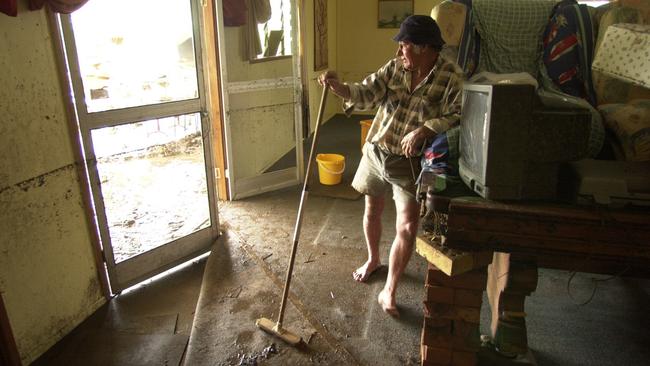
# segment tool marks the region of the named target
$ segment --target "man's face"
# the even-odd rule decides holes
[[[413,70],[418,67],[421,61],[423,48],[422,46],[419,46],[407,41],[400,41],[398,45],[398,49],[396,54],[400,59],[406,70]]]

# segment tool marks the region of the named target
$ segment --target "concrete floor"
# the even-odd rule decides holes
[[[189,263],[183,268],[158,279],[146,282],[113,298],[109,303],[103,306],[32,364],[38,366],[91,365],[95,366],[158,365],[180,365],[188,342],[207,258],[204,258]]]
[[[285,273],[291,247],[300,186],[220,205],[220,220],[225,234],[216,242],[209,258],[130,293],[118,296],[74,331],[35,364],[46,365],[178,365],[185,346],[184,365],[419,365],[420,332],[423,321],[423,289],[426,261],[414,253],[398,290],[398,303],[402,316],[397,320],[384,314],[377,304],[376,297],[385,282],[386,270],[380,270],[365,284],[355,283],[350,273],[365,260],[365,246],[361,229],[362,200],[337,199],[313,195],[308,197],[291,287],[290,301],[285,314],[284,327],[303,337],[306,344],[298,348],[290,347],[255,327],[255,320],[263,316],[276,321]],[[538,290],[527,300],[529,346],[538,365],[646,365],[650,359],[650,282],[646,280],[615,278],[579,273],[567,287],[570,272],[541,269]],[[394,208],[387,204],[381,252],[385,264],[393,233]],[[332,124],[337,130],[354,127],[354,148],[358,147],[358,122],[353,120],[347,125]],[[354,151],[333,151],[326,138],[321,145],[328,152],[343,152],[349,159],[349,166],[354,166]],[[513,364],[501,358],[483,357],[483,364]],[[488,310],[484,299],[481,328],[487,333]],[[595,288],[593,299],[585,305],[576,304],[590,297]]]

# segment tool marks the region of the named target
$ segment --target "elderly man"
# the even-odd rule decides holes
[[[396,210],[396,235],[391,246],[387,279],[384,288],[379,294],[378,301],[384,311],[393,316],[399,316],[396,304],[396,291],[398,282],[410,259],[418,227],[418,205],[415,197],[416,187],[415,182],[420,169],[419,157],[427,140],[457,124],[459,120],[461,98],[462,72],[456,64],[439,55],[444,44],[437,24],[430,16],[414,15],[404,20],[397,35],[393,39],[398,42],[397,56],[360,83],[341,83],[334,72],[329,71],[319,76],[319,82],[344,100],[344,108],[348,115],[354,110],[372,110],[377,108],[377,112],[367,136],[362,158],[352,184],[354,188],[365,195],[365,208],[363,224],[368,253],[367,261],[352,273],[356,281],[365,282],[373,272],[381,266],[379,247],[382,228],[381,217],[384,209],[386,192],[391,188]]]

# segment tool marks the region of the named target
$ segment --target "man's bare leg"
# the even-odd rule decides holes
[[[391,247],[387,280],[385,285],[378,297],[378,301],[384,311],[393,316],[399,316],[395,298],[398,282],[408,263],[412,253],[418,225],[419,213],[419,208],[416,201],[412,200],[407,203],[396,201],[396,236]]]
[[[359,282],[365,282],[374,271],[381,266],[379,251],[379,243],[381,236],[382,229],[381,218],[383,212],[385,201],[384,195],[377,197],[365,195],[365,208],[363,220],[363,226],[368,252],[368,259],[363,265],[354,271],[352,275],[355,280]]]

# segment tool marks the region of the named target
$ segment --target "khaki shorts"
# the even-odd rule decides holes
[[[366,142],[363,147],[363,155],[351,186],[362,194],[373,196],[383,196],[389,188],[392,188],[394,201],[406,202],[415,200],[416,190],[415,180],[418,176],[420,171],[420,157],[413,158],[409,159],[403,156],[393,155],[380,150],[376,145]]]

